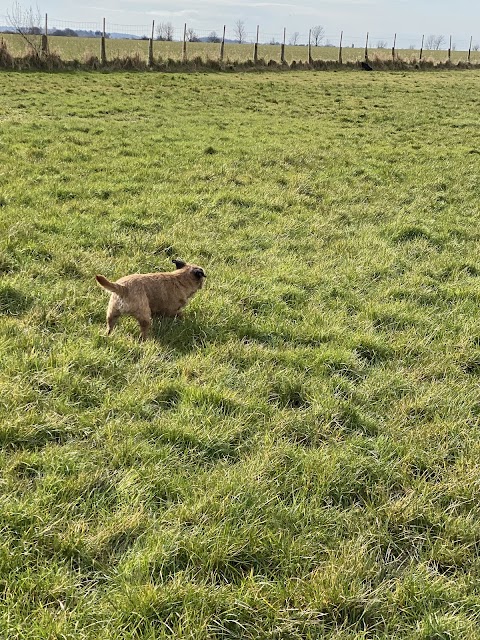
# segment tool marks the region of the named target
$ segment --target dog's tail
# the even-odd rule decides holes
[[[114,293],[121,296],[125,292],[126,288],[122,285],[110,281],[102,275],[95,275],[96,279],[99,285],[105,289]]]

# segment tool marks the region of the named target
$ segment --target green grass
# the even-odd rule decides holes
[[[459,74],[345,73],[235,74],[53,74],[1,73],[0,186],[0,637],[15,639],[251,638],[302,639],[478,638],[480,513],[478,501],[480,333],[478,72]],[[170,268],[173,255],[202,265],[208,274],[206,287],[189,303],[183,320],[157,321],[151,340],[141,344],[135,321],[124,318],[110,338],[105,338],[104,316],[108,298],[93,280],[96,272],[113,279],[127,273]]]
[[[75,37],[49,36],[49,46],[51,51],[56,53],[65,61],[77,60],[81,62],[93,56],[100,57],[100,39]],[[138,55],[142,60],[146,60],[148,55],[148,40],[132,40],[106,39],[106,59]],[[189,59],[217,60],[220,55],[220,44],[214,43],[187,43],[187,55]],[[175,41],[170,42],[154,41],[154,57],[157,59],[181,61],[182,57],[183,42]],[[254,45],[226,43],[224,53],[225,60],[240,62],[254,59]],[[338,61],[339,56],[339,47],[311,47],[312,60]],[[285,61],[308,62],[308,46],[285,45]],[[20,56],[26,53],[25,42],[20,36],[1,33],[1,37],[5,40],[12,55]],[[258,59],[271,60],[281,62],[281,45],[259,44],[258,49]],[[342,62],[352,62],[363,60],[365,56],[365,47],[352,48],[343,46],[342,51]],[[433,51],[423,50],[423,60],[446,63],[448,55],[446,50]],[[419,49],[397,49],[396,54],[399,58],[408,62],[419,59]],[[370,59],[391,60],[391,48],[381,49],[369,48]],[[451,63],[466,62],[468,58],[468,51],[451,51]],[[471,51],[471,64],[480,63],[480,52]]]

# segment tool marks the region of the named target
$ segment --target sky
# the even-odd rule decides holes
[[[100,28],[105,16],[107,31],[124,31],[138,35],[150,32],[152,23],[169,22],[174,26],[175,39],[182,39],[184,22],[200,36],[207,35],[213,31],[221,33],[225,24],[227,28],[227,36],[233,37],[236,22],[242,20],[247,34],[247,41],[254,40],[257,24],[260,28],[260,41],[282,40],[285,27],[287,44],[295,31],[299,33],[299,42],[306,42],[310,28],[320,24],[325,30],[324,43],[338,44],[340,32],[344,31],[344,45],[363,46],[368,31],[371,47],[381,40],[388,46],[392,45],[393,35],[397,32],[397,47],[419,46],[422,34],[445,34],[447,44],[450,34],[457,49],[467,49],[471,35],[474,42],[480,42],[480,3],[473,0],[356,0],[273,0],[269,1],[257,0],[128,0],[100,0],[95,4],[89,0],[38,0],[36,5],[20,0],[21,7],[37,7],[40,14],[48,13],[50,26],[57,28]],[[0,20],[12,12],[13,4],[0,0]]]

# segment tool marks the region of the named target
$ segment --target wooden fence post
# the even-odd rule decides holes
[[[41,54],[44,56],[48,55],[48,16],[49,15],[45,14],[45,30],[43,36],[42,34],[41,43]]]
[[[343,63],[342,58],[342,45],[343,35],[343,31],[342,29],[340,37],[339,50],[339,56],[338,60],[339,64],[341,64]]]
[[[224,25],[223,29],[223,33],[220,50],[220,61],[223,61],[224,57],[225,40],[225,36],[226,26]]]
[[[308,47],[308,64],[312,65],[313,63],[313,61],[311,51],[311,29],[309,30]]]
[[[451,52],[452,40],[452,36],[450,35],[449,43],[448,56],[448,62],[451,62]]]
[[[184,27],[183,43],[182,54],[182,62],[185,63],[187,59],[187,51],[186,36],[187,26],[185,22]]]
[[[281,63],[284,64],[285,64],[285,48],[286,32],[286,28],[284,28],[283,41],[282,45],[281,46]]]
[[[392,49],[392,60],[395,60],[395,56],[396,38],[396,34],[395,32],[394,37]]]
[[[468,59],[467,60],[469,64],[471,59],[471,54],[472,42],[473,36],[471,36],[469,46],[468,55]]]
[[[365,61],[369,62],[368,61],[368,45],[369,33],[367,32],[366,36],[365,53]]]
[[[149,42],[148,57],[147,66],[152,67],[154,63],[153,50],[154,29],[155,22],[153,19],[152,24],[152,28],[151,37]]]
[[[259,31],[259,25],[257,25],[256,37],[256,41],[254,47],[254,63],[256,64],[258,61],[258,51]]]
[[[421,48],[420,47],[419,61],[423,60],[422,59],[423,50],[424,40],[424,35],[422,35]]]
[[[103,18],[103,27],[101,41],[101,64],[104,65],[107,63],[106,52],[106,47],[105,43],[106,35],[105,18]]]

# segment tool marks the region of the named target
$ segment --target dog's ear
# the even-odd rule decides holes
[[[193,274],[198,278],[206,278],[206,274],[204,272],[202,268],[197,268],[193,269]]]
[[[175,265],[177,269],[180,269],[187,265],[186,264],[185,262],[179,259],[173,259],[172,261]]]

